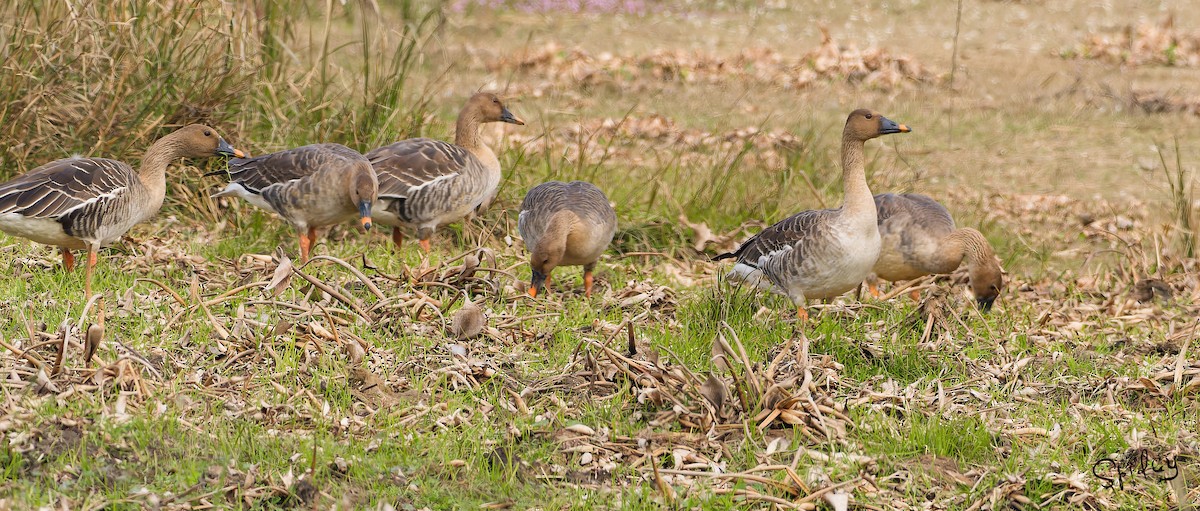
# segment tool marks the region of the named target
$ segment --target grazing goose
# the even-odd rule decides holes
[[[372,227],[371,206],[377,198],[378,184],[375,173],[367,159],[358,152],[343,145],[328,143],[309,145],[250,158],[231,160],[228,171],[230,183],[213,197],[238,196],[257,206],[274,212],[293,225],[299,236],[301,262],[307,261],[311,247],[316,243],[316,228],[337,224],[358,217],[365,230]]]
[[[454,144],[426,138],[404,140],[370,151],[367,156],[379,177],[379,200],[373,208],[374,219],[385,225],[393,226],[392,238],[398,248],[403,241],[402,226],[415,228],[423,251],[430,252],[430,238],[437,227],[464,217],[490,202],[494,196],[501,178],[500,164],[494,153],[482,142],[479,132],[481,123],[498,122],[525,125],[523,121],[512,114],[494,93],[477,93],[470,98],[458,116]]]
[[[890,281],[910,280],[929,274],[952,273],[967,258],[969,282],[977,302],[983,311],[989,311],[1003,286],[1002,272],[992,247],[980,232],[971,228],[956,229],[954,221],[947,209],[931,198],[923,195],[911,194],[880,194],[874,196],[881,239],[881,250],[873,271],[879,278]],[[869,287],[873,295],[880,296],[872,283]]]
[[[199,158],[221,155],[242,156],[242,152],[233,148],[210,127],[193,123],[161,138],[147,149],[138,172],[126,163],[110,159],[75,157],[53,161],[0,185],[0,231],[61,248],[64,266],[68,271],[74,268],[74,256],[70,250],[87,250],[85,292],[90,298],[92,276],[99,248],[111,244],[135,225],[153,217],[160,208],[165,197],[166,182],[165,173],[167,166],[182,157]]]
[[[584,268],[585,295],[591,297],[593,285],[592,271],[601,255],[611,242],[615,234],[617,221],[616,214],[604,193],[594,185],[580,181],[566,183],[551,181],[532,188],[523,199],[518,220],[518,230],[529,252],[532,276],[529,294],[535,298],[556,266],[581,264]]]
[[[845,199],[843,205],[836,209],[812,210],[800,212],[765,229],[741,245],[735,252],[718,255],[715,260],[736,258],[737,262],[727,278],[734,282],[744,282],[788,296],[797,307],[798,319],[807,319],[808,315],[803,306],[805,299],[821,299],[835,297],[859,285],[870,272],[879,254],[880,238],[872,196],[866,181],[864,163],[864,141],[886,134],[909,132],[909,127],[894,122],[873,111],[859,108],[850,114],[844,127],[841,150],[842,175]]]

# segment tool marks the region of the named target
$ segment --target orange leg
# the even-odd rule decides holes
[[[808,322],[809,318],[809,314],[804,306],[797,306],[797,318],[800,322],[804,323]]]
[[[584,274],[585,296],[590,298],[592,293],[593,285],[594,281],[592,271],[587,269]]]
[[[915,301],[919,301],[920,299],[920,291],[916,290],[914,290],[909,293],[909,296]]]
[[[877,298],[881,298],[881,293],[878,288],[875,281],[867,282],[868,291],[873,297]]]
[[[89,248],[86,266],[85,287],[85,298],[90,299],[92,295],[91,283],[95,265],[97,264],[97,252],[93,249]]]
[[[302,232],[299,237],[300,251],[300,257],[301,263],[307,262],[313,241],[313,238]]]
[[[392,233],[392,240],[398,250],[402,248],[403,238],[404,238],[403,233],[400,227],[394,227]]]
[[[427,254],[431,251],[431,244],[429,238],[420,239],[419,243],[424,252]]]
[[[72,252],[66,248],[62,248],[61,250],[63,261],[63,266],[66,271],[72,271],[74,267],[75,263],[75,258]]]

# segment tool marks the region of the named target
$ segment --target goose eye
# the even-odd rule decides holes
[[[203,135],[207,137],[212,135],[210,130],[205,130],[203,133]]]
[[[864,116],[868,119],[872,119],[873,115],[870,113],[868,113]]]

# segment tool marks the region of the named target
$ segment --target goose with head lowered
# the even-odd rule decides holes
[[[69,270],[75,265],[72,250],[87,250],[85,293],[91,297],[91,283],[98,250],[118,239],[134,226],[151,218],[159,211],[165,197],[167,166],[181,158],[203,158],[215,156],[243,156],[242,152],[229,145],[212,127],[192,123],[159,139],[148,148],[137,171],[127,164],[113,159],[74,157],[50,162],[0,185],[0,229],[9,234],[61,248],[65,268]]]
[[[228,171],[230,183],[213,197],[238,196],[257,206],[276,213],[296,229],[299,239],[301,263],[307,261],[312,247],[316,243],[317,229],[357,219],[363,228],[369,230],[372,226],[371,207],[377,198],[378,184],[375,174],[368,161],[362,154],[341,144],[326,143],[308,145],[255,157],[231,160]]]
[[[481,139],[480,126],[484,123],[497,122],[524,125],[524,121],[512,114],[494,93],[477,93],[470,98],[458,115],[454,144],[427,138],[408,139],[375,149],[365,154],[379,175],[379,199],[372,211],[377,222],[393,227],[392,238],[398,248],[403,240],[402,227],[416,229],[421,246],[427,254],[430,250],[430,239],[438,226],[456,221],[486,206],[493,199],[502,176],[499,160]]]
[[[841,145],[842,176],[845,196],[843,205],[837,209],[809,210],[795,214],[765,229],[741,245],[736,251],[716,256],[715,260],[735,258],[736,264],[726,277],[732,282],[742,282],[788,296],[797,307],[797,317],[804,321],[808,316],[804,306],[805,299],[822,299],[835,297],[857,287],[868,276],[879,254],[880,240],[873,198],[866,181],[864,155],[865,141],[884,135],[911,131],[907,126],[895,122],[871,110],[859,109],[850,113],[844,127]]]
[[[585,296],[591,297],[593,287],[593,270],[599,258],[611,242],[616,232],[617,220],[615,211],[602,191],[590,183],[579,181],[568,183],[550,181],[532,188],[523,199],[518,219],[518,230],[529,252],[532,277],[528,293],[534,297],[543,289],[552,270],[559,266],[570,265],[582,265],[584,269]]]
[[[980,231],[972,228],[956,228],[953,218],[945,207],[930,197],[916,193],[894,194],[874,195],[881,239],[881,251],[873,271],[878,278],[894,282],[914,279],[925,275],[951,273],[966,259],[970,286],[981,311],[989,311],[1003,287],[1003,272],[992,247]],[[878,298],[879,292],[869,280],[869,291]]]

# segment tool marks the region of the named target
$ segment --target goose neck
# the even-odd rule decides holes
[[[473,150],[480,146],[480,123],[477,116],[468,110],[464,110],[459,116],[456,123],[455,144],[461,147]]]
[[[167,136],[154,143],[144,154],[138,174],[140,181],[157,196],[165,195],[165,172],[170,164],[181,158],[181,147],[171,136]]]
[[[864,155],[864,141],[846,135],[842,140],[841,158],[845,198],[845,207],[848,212],[854,213],[865,214],[868,210],[873,213],[875,209],[873,197],[866,182]]]

